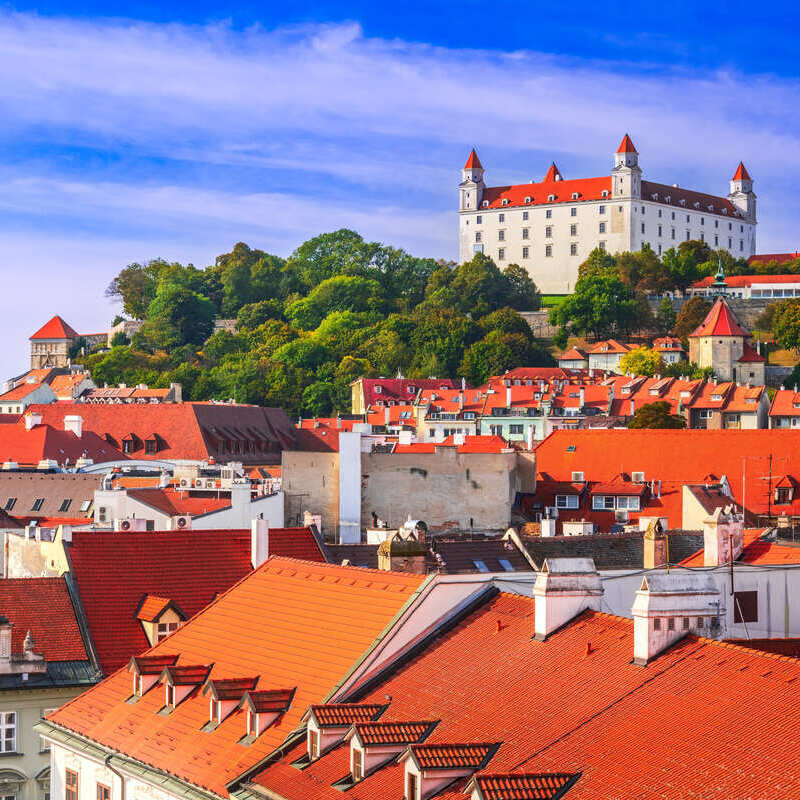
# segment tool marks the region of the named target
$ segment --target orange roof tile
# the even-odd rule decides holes
[[[56,315],[30,337],[31,340],[42,339],[76,339],[80,335],[67,323],[60,316]]]
[[[745,337],[749,335],[739,324],[725,299],[719,298],[715,302],[702,323],[688,336],[692,337],[713,336],[741,336]]]
[[[476,775],[475,782],[483,800],[558,800],[574,783],[578,778],[579,774],[517,774],[513,773],[501,774],[485,774]]]
[[[359,723],[355,725],[355,729],[360,739],[365,745],[408,744],[418,743],[428,736],[438,721],[399,722],[379,722]]]
[[[484,767],[496,750],[499,745],[494,743],[437,743],[429,744],[411,745],[409,749],[422,769],[428,770],[435,769],[480,769]]]
[[[257,691],[297,686],[296,694],[289,709],[247,747],[238,744],[245,731],[244,711],[231,713],[210,733],[200,730],[208,719],[208,701],[194,693],[166,717],[156,713],[163,705],[164,693],[155,686],[135,704],[126,703],[132,679],[122,670],[65,705],[48,717],[52,722],[226,798],[226,784],[272,752],[296,728],[309,705],[322,702],[420,588],[426,577],[305,562],[273,557],[149,652],[153,654],[179,653],[178,665],[213,664],[210,679],[259,675]]]
[[[566,203],[579,201],[596,200],[611,196],[611,176],[566,180],[547,179],[552,174],[561,174],[553,171],[553,165],[541,183],[528,183],[516,185],[485,188],[482,203],[487,203],[488,208],[500,208],[506,206],[542,205],[554,203]],[[577,194],[577,198],[573,198],[573,194]],[[526,198],[530,198],[530,202],[526,202]],[[503,200],[507,201],[504,205]]]
[[[257,713],[268,713],[283,712],[287,710],[290,705],[296,689],[280,689],[272,690],[250,691],[246,693],[242,700],[243,703],[247,702],[251,709]]]
[[[384,711],[386,705],[371,704],[331,703],[329,704],[316,704],[311,706],[311,711],[321,727],[348,727],[358,722],[373,720]]]
[[[136,615],[137,619],[144,621],[151,622],[155,621],[167,607],[171,605],[171,599],[148,594],[144,596]]]
[[[543,179],[543,183],[559,181],[563,180],[563,178],[555,163],[552,162],[545,175]]]
[[[755,285],[768,284],[800,284],[800,275],[796,274],[786,274],[784,275],[734,275],[725,277],[725,283],[730,288],[742,288]],[[715,276],[708,276],[692,284],[690,288],[697,289],[707,288],[715,282]],[[750,260],[759,260],[763,258],[773,260],[774,256],[752,256]],[[787,260],[794,258],[800,258],[800,253],[794,254],[787,254]]]

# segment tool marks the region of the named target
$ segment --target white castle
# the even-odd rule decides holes
[[[473,149],[462,171],[460,187],[459,262],[471,259],[476,252],[485,252],[502,268],[513,262],[525,267],[540,289],[546,293],[569,293],[574,289],[579,266],[595,247],[613,252],[636,251],[647,243],[658,255],[686,240],[703,240],[715,249],[724,248],[735,257],[748,257],[756,252],[756,197],[750,176],[741,161],[730,183],[730,191],[726,198],[664,184],[643,180],[637,152],[629,135],[625,135],[614,157],[614,166],[609,176],[565,180],[553,162],[542,181],[510,186],[486,187],[483,166]]]

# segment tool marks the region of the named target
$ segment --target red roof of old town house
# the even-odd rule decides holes
[[[77,339],[79,335],[64,319],[56,315],[30,337],[31,340],[44,339]]]

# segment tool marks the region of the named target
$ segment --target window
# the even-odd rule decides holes
[[[498,233],[498,240],[500,241],[504,241],[505,239],[505,230],[499,230]]]
[[[719,238],[718,235],[715,235],[714,238],[714,245],[717,246],[718,246],[719,242]]]
[[[247,715],[247,733],[249,736],[256,737],[258,736],[258,714],[248,710]]]
[[[689,624],[690,622],[688,617],[683,617],[682,624],[683,631],[684,630],[688,630],[689,628]]]
[[[157,630],[157,641],[160,641],[173,632],[179,627],[179,622],[171,622],[163,623],[159,622]]]
[[[476,231],[475,236],[475,242],[479,244],[482,240],[482,234],[480,231]]]
[[[732,239],[730,238],[728,238],[728,249],[730,250],[732,247]]]
[[[570,235],[572,236],[576,236],[577,234],[577,224],[571,224],[570,227]]]
[[[672,228],[671,231],[671,237],[674,241],[676,238],[676,232],[674,228]]]
[[[574,509],[578,509],[578,495],[556,495],[555,500],[557,508]]]
[[[545,229],[545,237],[547,238],[551,238],[552,236],[552,227],[550,226],[546,226]]]
[[[59,508],[59,512],[65,512],[69,510],[72,500],[68,498],[63,500]]]
[[[418,776],[414,773],[408,772],[406,780],[407,785],[406,800],[418,800]]]
[[[18,499],[14,497],[10,497],[7,501],[4,507],[4,510],[9,511],[11,511],[14,507]]]
[[[501,213],[501,214],[498,215],[498,222],[500,223],[504,223],[505,219],[505,215]]]
[[[661,619],[657,617],[656,616],[653,620],[653,629],[657,631],[661,629]]]
[[[592,506],[593,510],[614,510],[615,504],[615,498],[611,496],[596,495],[592,497]]]
[[[641,207],[641,213],[644,214],[645,214],[646,208],[644,205],[642,206]]]
[[[527,221],[529,218],[529,212],[527,211],[523,211],[522,216],[523,221]]]
[[[645,223],[641,223],[641,233],[644,234],[645,234]]]
[[[96,788],[97,788],[96,796],[98,800],[110,800],[111,794],[110,787],[102,784],[98,783]]]
[[[503,425],[490,425],[490,434],[494,436],[503,436]]]
[[[686,229],[685,236],[686,241],[689,241],[690,239],[690,231]]]
[[[606,249],[606,242],[604,241],[599,241],[598,243],[598,247],[601,251],[605,251]]]
[[[704,217],[701,217],[700,220],[700,225],[703,226],[704,226]]]
[[[476,569],[480,572],[489,572],[487,565],[481,560],[473,560],[473,563]]]
[[[17,717],[16,712],[4,712],[0,713],[0,752],[5,753],[11,753],[16,752],[16,727]]]
[[[133,441],[129,439],[125,439],[122,443],[123,447],[122,446],[123,453],[133,453]]]
[[[739,248],[741,252],[744,248],[743,241],[744,240],[740,240]]]
[[[663,226],[659,225],[657,231],[658,229],[658,237],[661,237],[662,235],[662,227]]]
[[[498,558],[498,562],[504,570],[509,572],[514,571],[514,567],[509,560],[502,558]]]
[[[509,434],[514,435],[523,435],[523,425],[519,424],[510,424],[509,427]]]
[[[481,223],[482,225],[482,216],[480,215],[479,214],[476,218],[476,224],[480,225]]]
[[[527,247],[523,247],[522,250],[522,258],[525,259],[529,258],[529,248]]]
[[[570,255],[575,256],[579,255],[578,254],[578,248],[576,243],[571,243],[570,248]]]
[[[523,228],[522,231],[522,239],[526,239],[525,240],[529,239],[529,228]]]
[[[145,441],[145,452],[148,454],[152,454],[156,453],[158,449],[157,445],[157,441],[154,439],[150,439]]]
[[[572,217],[576,217],[577,215],[577,208],[573,207],[570,210],[570,216]]]
[[[352,748],[352,774],[354,782],[363,779],[363,752],[357,748]]]
[[[639,496],[621,496],[617,498],[617,508],[638,511],[639,509]]]
[[[775,503],[779,505],[787,504],[791,503],[792,497],[792,487],[780,487],[776,489]]]
[[[313,760],[319,758],[319,750],[320,740],[319,731],[312,729],[308,729],[308,747],[309,757]]]
[[[498,260],[502,261],[505,260],[505,252],[504,248],[499,248],[498,251]]]
[[[65,800],[78,800],[78,773],[70,769],[66,769],[65,774]]]
[[[176,696],[174,684],[168,683],[166,685],[166,705],[171,708],[175,707]]]
[[[547,209],[545,213],[546,219],[551,219],[552,217],[552,211],[551,209]]]
[[[604,215],[606,212],[606,208],[604,205],[600,205],[598,211],[598,212],[600,215]]]
[[[671,631],[675,629],[675,618],[670,616],[667,620],[667,629]]]
[[[758,621],[758,595],[757,591],[739,591],[734,593],[734,623],[750,623]]]
[[[552,257],[552,246],[550,245],[546,245],[545,250],[545,256],[548,257]]]
[[[377,394],[383,393],[382,392],[382,386],[378,385],[377,384],[374,388],[374,392]]]
[[[604,234],[606,233],[606,223],[604,222],[600,222],[599,225],[599,233]]]

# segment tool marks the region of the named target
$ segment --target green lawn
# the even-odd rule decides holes
[[[542,304],[542,308],[550,308],[555,306],[559,304],[567,295],[550,294],[551,295],[542,295],[541,298]]]

